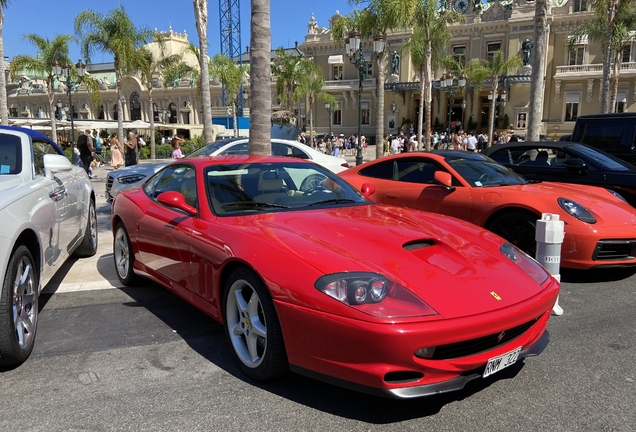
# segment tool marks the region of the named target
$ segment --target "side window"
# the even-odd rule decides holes
[[[297,147],[292,147],[293,155],[293,157],[301,159],[309,159],[309,155],[300,149],[296,148]]]
[[[623,132],[623,128],[628,126],[628,124],[620,121],[610,121],[604,120],[602,121],[590,121],[584,124],[579,133],[572,141],[576,141],[585,143],[599,149],[611,151],[617,150],[620,145]]]
[[[514,164],[514,160],[511,155],[511,150],[507,149],[502,149],[495,152],[489,156],[489,157],[497,162],[502,164],[509,165]]]
[[[0,137],[0,175],[13,174],[19,174],[22,170],[22,145],[21,138],[15,135],[1,134]]]
[[[45,172],[43,159],[45,154],[60,154],[50,143],[46,142],[42,142],[34,141],[33,144],[34,166],[36,176],[37,175],[45,175]]]
[[[188,204],[196,208],[197,196],[195,173],[193,167],[185,165],[177,165],[171,166],[165,169],[154,179],[146,185],[145,190],[149,196],[156,199],[161,193],[168,192],[178,192],[184,195]]]
[[[273,142],[275,143],[272,143],[272,155],[277,156],[282,156],[293,157],[294,155],[294,148],[291,146],[286,144]]]
[[[422,160],[408,160],[404,161],[398,161],[397,166],[397,180],[401,182],[417,183],[422,184],[434,184],[434,174],[439,168],[434,163]]]
[[[393,178],[393,161],[387,161],[383,162],[377,163],[365,168],[364,168],[359,171],[359,174],[366,177],[389,180]]]
[[[220,153],[220,155],[244,155],[248,154],[248,143],[241,143],[230,147]]]

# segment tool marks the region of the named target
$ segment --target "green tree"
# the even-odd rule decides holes
[[[411,53],[411,62],[418,71],[420,82],[420,100],[422,104],[418,114],[418,127],[417,134],[419,142],[425,144],[426,151],[430,151],[431,136],[432,86],[434,68],[446,63],[448,67],[457,69],[457,76],[463,74],[462,65],[443,54],[452,37],[448,27],[452,23],[465,22],[465,16],[455,11],[440,11],[436,0],[424,0],[417,9],[413,26],[413,34],[411,38],[404,46],[404,50]],[[421,133],[424,124],[424,135]]]
[[[121,81],[124,74],[133,73],[141,62],[140,58],[141,54],[138,48],[154,39],[156,32],[146,27],[138,28],[134,25],[122,5],[111,10],[105,15],[98,11],[89,9],[81,12],[76,16],[74,25],[75,31],[81,41],[80,45],[82,52],[88,64],[92,55],[96,51],[112,54],[114,58],[114,67],[116,78],[117,105],[118,119],[118,133],[120,141],[124,142],[123,125],[123,116],[121,86]]]
[[[35,34],[28,34],[23,37],[37,48],[37,56],[23,55],[15,56],[12,60],[9,70],[12,79],[16,79],[19,75],[25,71],[36,74],[45,79],[47,87],[47,93],[51,117],[52,139],[57,142],[57,136],[55,112],[55,77],[52,71],[52,65],[56,61],[61,65],[68,64],[72,64],[68,56],[68,43],[75,39],[69,35],[58,35],[51,41],[48,39]]]
[[[9,115],[7,101],[5,68],[3,42],[2,32],[4,20],[4,10],[11,0],[0,0],[0,125],[9,125],[8,119]]]
[[[332,25],[332,32],[334,40],[338,42],[344,42],[351,30],[355,28],[363,35],[374,35],[375,39],[382,40],[389,30],[406,29],[412,25],[416,11],[419,6],[419,0],[348,0],[347,3],[351,5],[365,5],[363,9],[343,16]],[[384,138],[384,86],[386,79],[386,72],[388,61],[388,50],[385,44],[382,52],[374,54],[378,70],[376,88],[378,108],[376,118],[376,157],[382,157],[385,153],[382,145]]]
[[[237,109],[237,99],[242,98],[241,89],[244,73],[249,70],[249,66],[236,64],[228,57],[221,54],[217,54],[212,59],[210,63],[210,76],[218,78],[221,82],[225,89],[226,94],[228,98],[227,104],[231,109],[234,127],[234,136],[238,138]]]
[[[511,57],[506,60],[502,51],[499,50],[494,53],[492,59],[482,59],[480,65],[474,65],[476,75],[489,76],[493,93],[497,94],[499,78],[507,74],[514,69],[520,68],[523,64],[522,59],[516,55]],[[489,137],[488,146],[492,145],[494,131],[495,113],[497,101],[497,98],[493,97],[491,103],[489,119]]]
[[[307,59],[303,59],[303,66],[304,72],[298,82],[295,92],[296,98],[300,100],[303,96],[307,98],[308,111],[307,116],[309,120],[310,131],[309,140],[309,144],[313,143],[314,130],[313,109],[315,103],[317,99],[330,104],[336,109],[337,107],[337,100],[328,93],[322,91],[325,81],[321,68],[311,61]]]
[[[158,55],[153,54],[153,52],[145,46],[139,48],[139,54],[138,58],[139,62],[138,67],[141,77],[142,82],[145,86],[148,92],[148,115],[150,126],[150,159],[156,158],[156,144],[154,114],[153,85],[153,79],[162,71],[176,69],[180,67],[190,71],[190,66],[182,62],[182,56],[178,54],[166,56],[165,51],[165,42],[158,33],[155,37],[155,42],[159,51]],[[161,84],[166,87],[164,75],[164,82]]]
[[[297,95],[294,94],[295,90],[305,71],[306,65],[305,66],[306,59],[299,56],[294,56],[287,54],[284,48],[282,47],[276,49],[274,58],[271,65],[271,72],[276,78],[276,94],[281,103],[285,105],[285,109],[293,116],[292,106],[294,102],[299,102]]]
[[[210,87],[209,80],[209,60],[207,52],[207,36],[208,14],[208,4],[207,0],[194,0],[193,5],[197,31],[199,39],[199,60],[201,87],[201,94],[203,117],[203,125],[204,139],[206,143],[211,143],[214,139],[214,131],[212,123]]]
[[[271,155],[271,98],[270,75],[271,39],[270,16],[270,0],[251,0],[250,53],[251,77],[250,84],[252,101],[250,115],[250,130],[248,146],[248,153],[254,155]]]

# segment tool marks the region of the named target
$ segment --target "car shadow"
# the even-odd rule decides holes
[[[569,283],[593,283],[618,281],[626,279],[636,274],[636,267],[627,267],[623,268],[595,268],[587,270],[583,270],[561,269],[561,281]]]
[[[447,404],[465,399],[483,390],[499,380],[513,379],[524,368],[524,360],[485,379],[477,379],[470,382],[462,390],[434,396],[404,400],[389,399],[357,392],[329,384],[290,372],[283,376],[269,381],[256,381],[243,374],[231,351],[223,326],[205,314],[175,295],[156,285],[151,288],[120,288],[132,299],[124,306],[144,308],[172,329],[195,351],[204,358],[235,377],[253,386],[303,405],[341,417],[377,424],[387,424],[436,414]]]

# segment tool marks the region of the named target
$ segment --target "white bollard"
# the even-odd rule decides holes
[[[560,272],[561,248],[564,238],[564,222],[559,220],[559,215],[555,214],[543,213],[541,219],[537,220],[535,238],[537,243],[536,252],[536,260],[548,270],[548,272],[560,282]],[[553,313],[558,316],[563,315],[563,309],[558,305],[558,297],[553,309]]]

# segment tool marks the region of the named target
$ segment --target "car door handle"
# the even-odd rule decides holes
[[[400,198],[400,196],[398,194],[388,193],[384,195],[386,196],[385,197],[390,198],[397,199],[395,198]]]
[[[49,196],[52,200],[57,201],[63,199],[66,194],[66,188],[62,186],[57,186],[53,191],[49,193]]]

